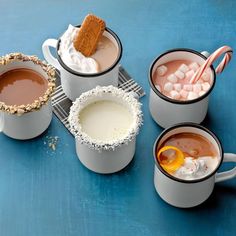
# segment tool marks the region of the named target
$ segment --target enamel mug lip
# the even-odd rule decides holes
[[[214,76],[213,77],[213,81],[212,85],[208,91],[203,95],[195,99],[183,101],[179,100],[175,100],[168,97],[163,94],[159,91],[157,89],[154,84],[152,80],[152,72],[155,65],[158,60],[162,57],[170,53],[182,51],[183,52],[187,52],[195,54],[201,57],[206,60],[207,58],[202,54],[192,49],[184,48],[176,48],[167,51],[163,53],[155,59],[154,60],[151,64],[150,68],[149,69],[149,75],[148,73],[149,83],[151,88],[155,93],[157,95],[168,102],[176,104],[180,104],[185,105],[195,103],[201,100],[202,100],[210,94],[213,89],[215,85],[216,78],[216,74],[214,69],[213,66],[210,66]]]
[[[65,64],[58,53],[60,45],[61,40],[61,36],[59,39],[57,43],[56,50],[58,61],[63,68],[70,73],[78,76],[85,77],[97,77],[107,73],[112,70],[112,69],[116,67],[116,66],[119,62],[121,58],[123,53],[123,49],[122,44],[117,34],[109,28],[107,27],[106,26],[105,31],[106,31],[112,35],[116,41],[118,45],[118,55],[115,61],[110,67],[103,71],[96,73],[84,73],[78,72],[74,70],[73,70]],[[82,25],[76,25],[78,26],[74,26],[79,28]]]
[[[201,125],[195,123],[187,122],[183,122],[185,123],[180,123],[172,126],[164,130],[157,138],[154,144],[153,149],[153,155],[155,164],[157,167],[164,175],[173,180],[182,183],[186,183],[188,184],[202,182],[214,175],[217,171],[222,163],[223,159],[223,149],[220,141],[214,133]],[[215,170],[206,176],[205,177],[193,180],[185,180],[183,179],[177,178],[167,173],[160,165],[157,160],[156,155],[157,151],[157,147],[160,141],[168,132],[177,128],[182,128],[180,127],[185,127],[196,128],[202,130],[212,136],[218,145],[218,146],[220,153],[220,160]]]

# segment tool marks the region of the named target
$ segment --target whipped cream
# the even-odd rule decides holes
[[[63,61],[68,67],[77,72],[86,73],[97,73],[99,69],[98,63],[94,59],[90,57],[86,57],[81,53],[74,48],[73,42],[75,37],[79,30],[80,29],[69,24],[68,28],[62,36],[61,38],[60,47],[58,51],[58,53]]]
[[[204,177],[214,171],[217,166],[218,162],[218,157],[204,156],[196,159],[195,159],[191,157],[186,157],[184,163],[173,175],[178,178],[186,180],[191,180],[198,179]]]

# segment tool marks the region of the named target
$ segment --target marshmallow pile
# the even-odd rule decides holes
[[[211,82],[210,71],[208,70],[204,72],[201,78],[195,84],[191,84],[190,81],[193,76],[195,73],[199,68],[200,67],[198,63],[194,62],[188,65],[182,63],[179,67],[174,73],[170,74],[166,77],[166,81],[162,89],[159,85],[156,85],[156,87],[159,91],[163,93],[169,97],[176,100],[192,100],[202,96],[203,95],[209,90],[211,86]],[[162,65],[157,68],[157,75],[160,76],[164,76],[167,74],[168,70],[167,66],[163,65]]]

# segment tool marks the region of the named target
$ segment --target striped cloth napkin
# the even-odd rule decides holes
[[[52,95],[52,100],[53,112],[69,131],[69,124],[68,119],[70,108],[72,104],[72,101],[68,98],[67,98],[62,89],[60,77],[59,73],[57,70],[56,88],[55,92]],[[145,92],[141,86],[135,82],[127,72],[122,66],[120,66],[119,71],[118,83],[118,87],[128,92],[135,92],[138,96],[140,98],[144,96]]]

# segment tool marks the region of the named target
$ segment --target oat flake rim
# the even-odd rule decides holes
[[[77,140],[83,144],[87,145],[89,148],[94,149],[99,151],[104,150],[113,150],[118,147],[131,141],[136,137],[143,122],[143,117],[141,109],[141,103],[136,100],[131,93],[128,93],[121,89],[117,88],[113,86],[107,86],[103,87],[97,86],[97,87],[84,93],[78,98],[74,102],[70,109],[70,113],[68,119],[70,126],[70,130]],[[87,106],[86,102],[88,99],[92,99],[97,97],[100,98],[105,94],[109,94],[112,97],[117,98],[117,101],[122,100],[128,105],[131,110],[134,119],[132,124],[128,133],[124,138],[110,141],[111,142],[106,142],[98,140],[93,139],[83,132],[79,120],[78,115],[83,108]]]
[[[37,57],[33,55],[32,56],[21,54],[23,53],[9,53],[11,54],[7,54],[4,56],[0,57],[0,66],[3,66],[11,63],[15,61],[19,61],[26,62],[30,61],[37,65],[41,67],[43,71],[47,73],[48,79],[48,87],[44,94],[32,103],[31,104],[13,105],[7,105],[3,102],[0,101],[0,111],[2,111],[6,112],[10,114],[22,115],[22,114],[37,110],[39,110],[42,106],[43,105],[47,103],[55,89],[55,68],[44,61],[42,61]]]

